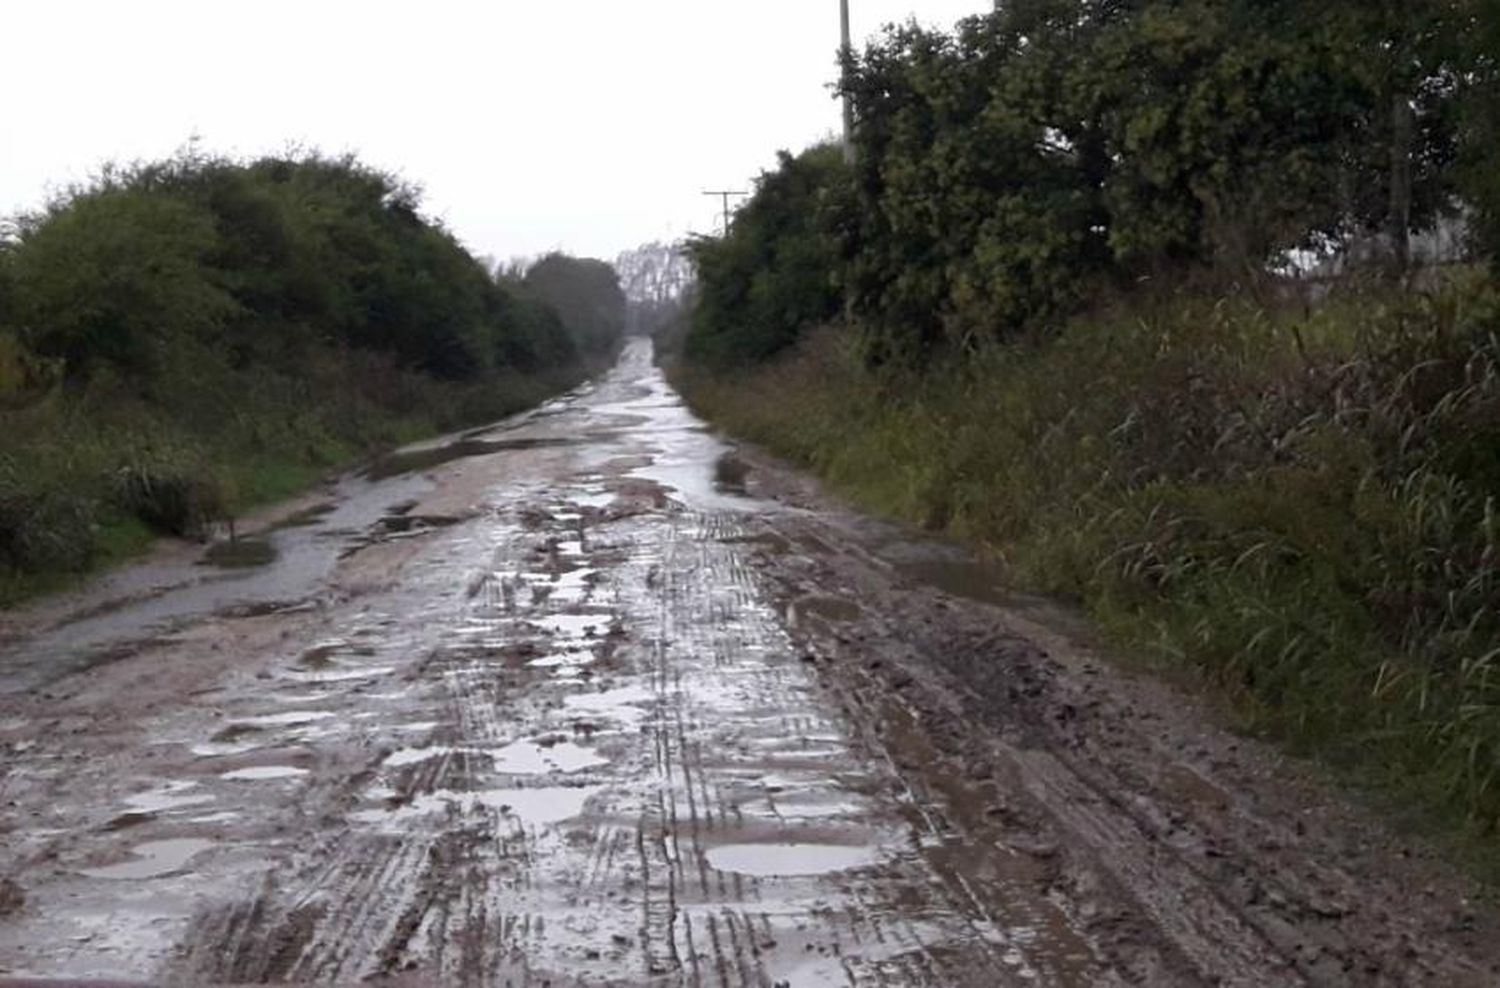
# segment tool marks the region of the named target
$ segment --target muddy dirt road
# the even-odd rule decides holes
[[[0,980],[43,977],[190,984],[289,982],[544,986],[1489,985],[1500,983],[1500,936],[1462,882],[1261,748],[1214,727],[1209,716],[1167,688],[1111,671],[1047,608],[1003,595],[980,565],[829,504],[805,481],[751,452],[730,450],[693,419],[635,343],[608,377],[516,420],[397,456],[265,521],[267,533],[205,567],[199,547],[172,547],[84,592],[8,618],[0,678]]]

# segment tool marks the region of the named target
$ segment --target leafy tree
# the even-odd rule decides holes
[[[216,282],[206,261],[219,244],[211,216],[191,204],[158,192],[110,184],[54,202],[44,214],[23,218],[13,264],[22,341],[39,354],[63,359],[70,375],[80,375],[101,361],[135,372],[148,372],[155,366],[162,350],[177,341],[209,339],[236,310],[235,302]]]
[[[831,279],[835,245],[823,228],[835,210],[834,200],[845,178],[840,149],[825,144],[795,157],[782,151],[778,170],[761,175],[751,200],[739,210],[728,232],[721,238],[699,237],[688,243],[687,252],[698,270],[701,286],[685,345],[689,357],[720,367],[761,360],[791,344],[807,328],[829,320],[840,311],[839,295]]]
[[[555,310],[580,351],[597,355],[609,353],[617,346],[624,333],[627,303],[615,269],[605,261],[575,257],[553,252],[531,266],[525,276],[525,286]]]

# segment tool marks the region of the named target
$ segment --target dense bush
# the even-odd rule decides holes
[[[242,163],[188,153],[167,161],[106,171],[90,184],[71,189],[0,236],[0,601],[140,543],[153,532],[196,537],[249,503],[287,494],[337,462],[418,434],[513,412],[582,375],[581,351],[560,315],[534,289],[513,279],[496,279],[443,228],[421,215],[416,190],[352,159],[296,154]]]

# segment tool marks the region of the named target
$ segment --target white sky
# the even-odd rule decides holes
[[[442,218],[475,252],[505,258],[556,249],[608,258],[640,242],[712,229],[719,203],[699,194],[706,188],[743,187],[784,148],[797,150],[838,128],[839,110],[825,86],[836,75],[838,0],[620,0],[407,0],[260,0],[254,4],[214,0],[0,0],[0,216],[36,207],[51,190],[88,176],[102,161],[165,157],[196,133],[208,150],[245,154],[279,150],[291,142],[359,156],[425,187],[427,211]],[[856,44],[888,22],[910,17],[941,27],[991,6],[990,0],[852,0]]]

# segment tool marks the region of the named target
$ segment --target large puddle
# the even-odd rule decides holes
[[[879,862],[880,856],[874,848],[810,843],[787,843],[783,844],[739,844],[710,848],[704,853],[708,864],[717,870],[761,878],[813,876],[848,871],[872,866]]]
[[[133,848],[134,859],[111,866],[84,870],[79,873],[91,878],[111,880],[139,880],[161,877],[182,871],[194,857],[215,846],[215,841],[200,839],[176,839],[147,842]]]

